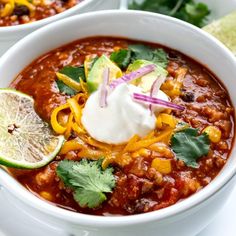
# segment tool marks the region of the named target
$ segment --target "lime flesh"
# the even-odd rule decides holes
[[[0,164],[12,167],[32,169],[41,167],[47,164],[56,156],[64,142],[64,137],[54,135],[52,130],[47,123],[42,120],[37,114],[34,109],[34,100],[29,96],[14,90],[8,89],[0,89]]]
[[[216,21],[215,21],[208,25],[203,28],[206,31],[214,36],[224,44],[236,55],[236,11],[234,11],[234,12]]]

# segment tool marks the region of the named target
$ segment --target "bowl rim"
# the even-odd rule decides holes
[[[79,9],[87,6],[93,2],[95,2],[95,0],[82,0],[84,1],[80,2],[74,6],[62,12],[55,15],[44,18],[43,19],[28,23],[24,24],[9,26],[4,26],[0,27],[0,34],[4,34],[23,31],[36,29],[52,22],[62,19],[71,15],[75,13]]]
[[[224,171],[224,177],[221,172],[212,182],[197,193],[180,202],[166,208],[160,209],[160,210],[136,215],[122,216],[97,216],[74,212],[63,209],[48,203],[44,200],[42,200],[32,194],[12,177],[2,169],[0,169],[0,183],[16,198],[32,208],[34,208],[39,211],[52,217],[76,224],[92,227],[117,227],[131,225],[136,225],[142,223],[163,220],[180,214],[200,205],[219,192],[236,174],[236,168],[229,166],[228,171]],[[176,24],[194,31],[200,36],[205,38],[216,45],[235,66],[236,68],[236,59],[230,51],[218,40],[206,32],[190,24],[174,18],[154,13],[130,10],[107,10],[101,11],[95,13],[91,12],[71,17],[58,21],[39,29],[28,35],[17,43],[4,54],[0,59],[0,65],[5,63],[6,60],[14,55],[14,51],[19,47],[26,45],[28,41],[34,40],[34,37],[50,31],[55,26],[60,27],[60,26],[64,27],[71,22],[93,18],[99,19],[104,17],[117,15],[116,16],[128,15],[131,17],[144,17],[148,16],[156,19],[158,18],[162,20],[168,21],[173,24]],[[10,188],[7,186],[15,186]]]

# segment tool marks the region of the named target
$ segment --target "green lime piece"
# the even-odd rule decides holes
[[[236,55],[236,11],[234,11],[234,12],[218,20],[214,21],[210,24],[204,27],[203,29],[214,36],[224,44]]]
[[[54,159],[54,158],[60,150],[64,142],[64,136],[55,136],[49,125],[38,116],[34,109],[34,100],[29,96],[15,90],[9,89],[0,89],[0,164],[7,166],[18,168],[34,169],[44,166]]]
[[[103,79],[103,75],[104,71],[105,68],[109,68],[109,80],[110,82],[113,80],[118,78],[122,76],[122,72],[120,68],[107,57],[108,56],[103,55],[99,58],[98,58],[91,69],[91,70],[88,74],[87,83],[89,92],[91,93],[97,90],[98,86],[102,83]]]

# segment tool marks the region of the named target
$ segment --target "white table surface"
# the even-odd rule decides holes
[[[8,200],[3,197],[0,189],[0,236],[64,236],[68,236],[63,231],[50,227],[41,224],[41,223],[22,212],[12,206]],[[229,200],[222,211],[218,214],[211,224],[197,236],[236,236],[236,186]],[[202,0],[202,2],[208,3],[210,7],[213,11],[212,18],[217,18],[221,16],[226,14],[236,8],[236,0]]]

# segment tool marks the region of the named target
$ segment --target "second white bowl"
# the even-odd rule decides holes
[[[0,56],[15,43],[28,34],[41,27],[53,22],[67,17],[70,16],[82,13],[94,11],[98,10],[117,9],[119,8],[119,4],[120,4],[119,0],[84,0],[84,1],[69,9],[61,13],[35,22],[21,25],[14,26],[0,27]]]

